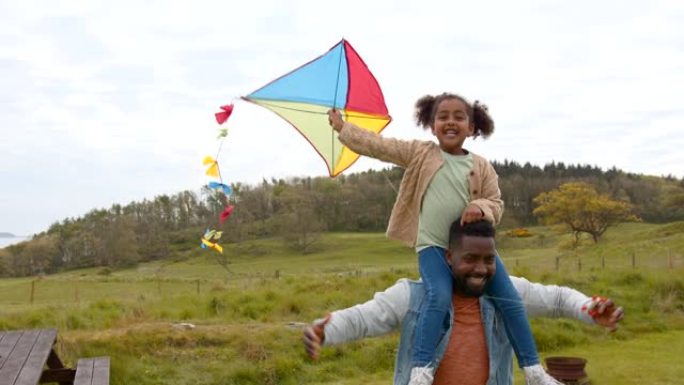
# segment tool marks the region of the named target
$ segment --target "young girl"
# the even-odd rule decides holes
[[[345,121],[337,110],[328,111],[330,124],[339,134],[340,141],[357,153],[395,164],[406,169],[389,221],[387,236],[417,249],[420,273],[426,288],[426,301],[422,305],[416,332],[415,348],[413,352],[410,385],[431,384],[435,369],[434,352],[445,329],[443,325],[450,309],[452,297],[452,276],[445,260],[445,251],[448,245],[448,230],[454,219],[460,217],[463,223],[485,219],[495,224],[500,221],[503,208],[495,170],[490,163],[483,158],[464,149],[463,144],[467,137],[490,136],[495,126],[485,106],[476,102],[472,105],[461,96],[445,93],[437,96],[424,96],[416,102],[416,121],[422,127],[431,129],[439,144],[429,141],[405,141],[382,137]],[[497,256],[495,275],[487,285],[486,294],[490,296],[503,315],[506,331],[529,384],[560,384],[545,373],[539,362],[536,347],[522,303],[501,261]]]

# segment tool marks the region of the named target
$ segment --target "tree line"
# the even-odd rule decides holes
[[[0,249],[0,276],[26,276],[87,267],[103,266],[114,268],[134,265],[139,262],[182,258],[199,246],[199,237],[207,227],[223,229],[221,244],[239,245],[245,240],[278,236],[289,246],[303,253],[308,252],[322,231],[373,232],[384,231],[403,175],[403,169],[393,167],[338,176],[334,179],[326,177],[298,177],[266,180],[254,185],[236,183],[232,185],[233,193],[228,199],[222,194],[205,187],[196,192],[184,191],[171,195],[161,195],[149,200],[114,205],[107,209],[95,209],[78,218],[68,218],[54,224],[31,240]],[[535,198],[568,182],[583,182],[594,187],[597,191],[616,200],[629,203],[636,216],[647,222],[666,222],[684,219],[684,181],[671,176],[659,177],[628,173],[614,168],[606,171],[594,166],[551,163],[542,167],[510,161],[492,162],[497,172],[505,206],[502,227],[520,227],[538,224],[534,211],[538,203]],[[236,206],[233,214],[222,226],[217,226],[217,218],[227,203]]]

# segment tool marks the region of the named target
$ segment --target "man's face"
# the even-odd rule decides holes
[[[454,291],[459,294],[472,297],[479,297],[484,293],[485,287],[489,279],[495,274],[496,270],[495,257],[496,259],[494,238],[489,237],[463,235],[461,244],[446,252],[447,260],[451,267],[454,278]]]

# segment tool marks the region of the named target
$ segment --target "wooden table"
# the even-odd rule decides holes
[[[33,329],[35,330],[0,331],[0,385],[35,385],[41,383],[58,383],[62,385],[72,385],[76,370],[65,368],[55,351],[54,346],[58,332],[54,329]]]

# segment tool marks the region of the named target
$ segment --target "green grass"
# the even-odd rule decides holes
[[[570,356],[586,358],[587,362],[585,370],[593,385],[640,385],[647,384],[670,385],[678,385],[684,383],[684,367],[681,363],[684,352],[684,331],[679,330],[665,332],[645,334],[633,339],[626,341],[618,339],[596,343],[592,340],[572,348],[559,350],[543,356]],[[520,385],[524,384],[521,374],[516,372],[516,384]]]
[[[274,238],[226,247],[231,273],[218,266],[211,253],[192,249],[184,251],[193,257],[172,263],[155,262],[102,275],[102,269],[78,270],[35,279],[0,279],[0,329],[55,327],[59,329],[58,351],[71,366],[79,357],[102,355],[112,356],[112,384],[211,384],[385,384],[391,381],[397,334],[325,349],[321,361],[312,362],[305,358],[300,340],[301,325],[334,310],[368,300],[375,291],[383,290],[402,277],[418,278],[414,251],[386,240],[383,234],[337,234],[324,234],[313,254],[295,255]],[[596,327],[568,320],[533,319],[532,325],[542,355],[580,355],[590,360],[587,370],[595,384],[675,383],[683,374],[676,364],[681,359],[684,334],[684,263],[679,252],[684,246],[683,224],[679,223],[663,225],[629,224],[610,230],[601,245],[584,244],[576,251],[560,250],[555,246],[566,239],[543,227],[530,229],[535,236],[521,239],[498,236],[499,250],[510,272],[537,281],[571,286],[587,294],[606,294],[625,307],[626,317],[620,330],[611,335]],[[180,321],[197,324],[195,330],[178,330],[172,326]],[[637,253],[636,267],[631,267],[631,252]],[[556,256],[561,263],[556,271]]]

